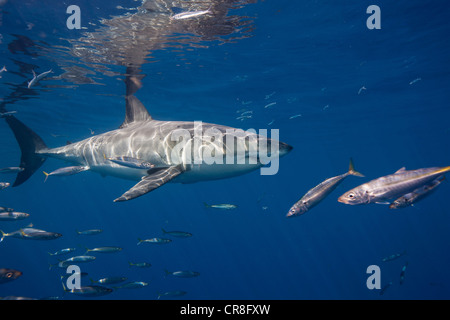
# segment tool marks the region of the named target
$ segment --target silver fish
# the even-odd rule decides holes
[[[171,239],[159,238],[155,237],[155,238],[146,239],[142,239],[138,238],[138,242],[137,245],[142,244],[140,243],[145,243],[162,244],[166,244],[172,241]]]
[[[68,167],[60,168],[51,172],[52,173],[48,173],[44,171],[43,172],[45,175],[46,176],[44,182],[45,182],[50,175],[63,176],[67,176],[76,174],[83,171],[89,170],[89,167],[87,166],[70,166]]]
[[[209,10],[212,8],[208,8],[210,9],[199,11],[192,11],[184,12],[177,14],[174,15],[169,18],[172,20],[178,20],[187,19],[191,18],[196,17],[210,13],[213,13]]]
[[[406,254],[406,249],[404,252],[390,255],[390,256],[383,258],[382,261],[385,262],[394,260]]]
[[[7,111],[5,112],[0,112],[0,118],[6,118],[4,117],[10,116],[18,112],[16,111]]]
[[[0,173],[15,173],[20,172],[24,170],[24,168],[20,167],[5,167],[0,169]]]
[[[95,235],[100,233],[104,231],[101,229],[90,229],[88,230],[81,231],[77,231],[75,232],[79,235]]]
[[[121,247],[117,247],[107,246],[105,247],[101,247],[90,249],[86,248],[86,253],[89,252],[109,253],[111,253],[119,252],[123,249]]]
[[[88,297],[102,296],[110,293],[113,292],[113,289],[97,285],[85,286],[81,286],[79,289],[75,288],[69,290],[64,286],[64,282],[62,283],[63,285],[64,291],[72,293],[76,295]]]
[[[162,293],[158,293],[158,298],[156,299],[159,299],[164,296],[169,297],[182,296],[186,294],[187,293],[186,291],[176,290],[174,291],[170,291]]]
[[[405,272],[408,265],[408,262],[406,262],[402,268],[400,275],[400,282],[399,280],[400,285],[403,284],[405,275]]]
[[[248,119],[252,118],[252,115],[242,115],[238,117],[235,119],[243,121],[244,119]]]
[[[0,190],[4,189],[10,186],[10,183],[8,182],[0,182]]]
[[[30,88],[47,75],[52,72],[52,69],[49,69],[51,70],[42,73],[38,75],[37,76],[34,70],[32,70],[33,76],[32,80],[28,82],[28,88]]]
[[[83,255],[81,256],[75,256],[59,262],[58,265],[58,267],[60,267],[64,268],[72,264],[85,263],[94,261],[97,258],[93,256],[89,256]]]
[[[24,229],[23,228],[21,232],[24,239],[39,240],[51,240],[56,239],[62,236],[62,234],[54,232],[49,232],[47,231],[30,228],[28,230]]]
[[[441,176],[446,172],[450,171],[450,166],[445,167],[436,167],[413,170],[406,170],[403,167],[393,174],[381,177],[359,186],[348,191],[339,197],[338,201],[342,203],[353,205],[373,203],[381,203],[389,199],[395,199],[416,189],[426,184],[430,183],[437,178]]]
[[[162,232],[171,236],[183,238],[186,237],[191,237],[192,235],[191,233],[182,231],[167,231],[163,229],[162,228]]]
[[[200,273],[199,272],[191,271],[178,271],[170,272],[167,270],[165,270],[164,269],[166,277],[168,275],[172,275],[176,277],[189,278],[196,277],[200,275]]]
[[[208,204],[204,202],[205,207],[210,208],[222,209],[227,210],[233,209],[237,208],[237,205],[231,204],[222,204],[208,205]]]
[[[4,297],[0,297],[0,300],[36,300],[38,299],[28,297],[20,296],[6,296]]]
[[[0,212],[0,221],[8,221],[21,220],[26,218],[30,216],[29,215],[28,213],[9,211],[3,211],[5,212]]]
[[[142,262],[136,263],[129,262],[129,266],[131,267],[133,266],[141,268],[144,268],[151,267],[151,264],[146,262]]]
[[[93,283],[97,283],[105,285],[115,284],[123,282],[127,280],[127,277],[117,276],[115,277],[107,277],[94,281],[92,278],[91,281]]]
[[[143,160],[138,159],[126,156],[117,157],[113,158],[107,158],[105,155],[105,159],[106,159],[117,164],[127,167],[139,169],[150,169],[155,167],[155,165]]]
[[[62,236],[62,234],[53,232],[50,232],[30,227],[26,227],[10,233],[6,233],[1,230],[0,231],[2,235],[1,239],[0,237],[0,242],[2,242],[3,241],[5,237],[13,237],[22,239],[37,240],[51,240],[56,239]]]
[[[49,255],[56,256],[64,255],[74,251],[77,249],[74,248],[66,248],[59,250],[53,253],[49,252]]]
[[[313,207],[315,206],[331,193],[348,175],[352,175],[362,177],[364,176],[362,174],[354,170],[354,167],[352,159],[350,159],[349,169],[346,173],[327,179],[308,191],[305,195],[292,206],[286,216],[291,217],[303,214]]]
[[[430,183],[423,186],[394,200],[389,206],[390,209],[394,209],[403,208],[410,206],[424,198],[433,192],[437,186],[439,186],[442,181],[445,180],[445,176],[442,176],[434,180]]]
[[[273,102],[271,103],[270,103],[264,106],[264,108],[269,108],[277,104],[277,102]]]
[[[119,286],[114,287],[114,289],[121,289],[125,288],[128,289],[132,289],[144,287],[148,285],[148,283],[144,282],[130,282]]]

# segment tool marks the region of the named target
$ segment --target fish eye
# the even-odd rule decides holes
[[[349,198],[353,198],[354,196],[353,192],[352,194],[351,192],[348,196]]]
[[[13,273],[9,272],[7,273],[6,274],[6,278],[11,278],[13,275]]]

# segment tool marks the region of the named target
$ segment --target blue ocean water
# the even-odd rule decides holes
[[[336,201],[346,190],[404,167],[411,169],[450,165],[449,126],[450,46],[448,42],[450,6],[446,1],[425,2],[421,1],[211,1],[215,15],[176,21],[167,19],[168,1],[147,1],[148,10],[136,10],[142,2],[75,1],[68,3],[49,1],[0,1],[0,66],[7,66],[0,79],[2,106],[39,135],[52,148],[118,128],[125,115],[125,72],[130,58],[141,62],[142,86],[135,94],[156,120],[201,121],[245,129],[278,129],[280,139],[295,148],[280,160],[278,173],[266,177],[258,170],[233,178],[189,184],[169,183],[137,199],[117,204],[112,201],[136,183],[87,171],[73,176],[45,178],[41,171],[52,171],[67,164],[50,158],[25,184],[0,190],[0,205],[31,214],[25,221],[0,221],[0,229],[9,233],[32,223],[35,228],[62,233],[61,239],[36,241],[7,237],[0,244],[0,268],[12,268],[24,272],[19,279],[0,285],[0,296],[22,296],[34,298],[58,297],[62,299],[158,299],[158,293],[185,290],[184,296],[163,296],[159,299],[266,299],[283,300],[316,299],[450,299],[449,259],[450,221],[447,201],[448,183],[444,183],[431,195],[413,207],[393,211],[384,205],[349,206]],[[111,254],[94,253],[96,261],[78,265],[88,276],[82,278],[82,284],[108,276],[125,276],[130,281],[147,281],[148,286],[136,289],[116,289],[106,297],[86,298],[64,292],[60,278],[66,270],[51,266],[59,261],[47,253],[68,247],[77,247],[76,255],[100,246],[120,246],[124,250]],[[302,216],[288,219],[285,213],[303,194],[325,179],[346,172],[350,157],[365,178],[349,176],[328,198]],[[20,149],[8,125],[2,120],[0,127],[1,154],[0,167],[17,166],[20,162]],[[137,244],[138,238],[167,237],[161,229],[188,231],[194,236],[174,239],[167,245]],[[393,283],[384,293],[367,287],[368,266],[379,265],[382,286]],[[381,29],[368,30],[366,9],[373,4],[381,9]],[[82,29],[68,29],[68,4],[80,7]],[[195,278],[165,277],[165,271],[190,270],[201,273]],[[54,72],[29,89],[33,69],[39,74],[50,69]],[[239,206],[231,211],[207,208],[203,204],[229,203]],[[99,235],[77,235],[76,230],[103,229]],[[193,9],[197,4],[179,0],[176,8]],[[149,262],[150,268],[129,267],[129,262]],[[405,255],[385,263],[383,258],[406,251]],[[153,24],[160,10],[166,24]],[[15,176],[3,174],[0,181],[14,182]],[[142,33],[140,18],[150,24]],[[400,274],[405,263],[404,283],[400,284]],[[225,23],[217,21],[220,12]],[[252,117],[238,118],[245,112]]]

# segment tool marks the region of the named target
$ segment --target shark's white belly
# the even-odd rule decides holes
[[[190,166],[187,171],[170,181],[176,183],[193,183],[203,181],[222,179],[238,176],[252,171],[258,169],[261,165],[235,164],[201,164]],[[149,174],[146,169],[141,169],[129,168],[124,166],[98,165],[90,166],[90,171],[98,173],[104,176],[112,176],[124,179],[138,181]]]

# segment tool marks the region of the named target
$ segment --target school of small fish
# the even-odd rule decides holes
[[[91,279],[91,284],[72,289],[68,289],[66,281],[70,278],[67,274],[61,276],[62,291],[84,297],[97,297],[107,295],[119,289],[135,289],[145,287],[150,283],[142,281],[134,281],[123,283],[128,279],[123,276],[109,276],[96,280]],[[71,266],[96,261],[97,257],[93,255],[98,253],[109,254],[121,252],[124,248],[116,246],[104,246],[90,248],[86,247],[83,254],[63,259],[58,258],[73,253],[78,248],[72,247],[64,248],[47,254],[58,257],[57,262],[49,264],[49,270],[56,268],[65,269]],[[7,237],[30,240],[53,240],[62,237],[61,233],[37,229],[30,222],[27,226],[11,232],[0,231],[0,244]],[[109,158],[105,158],[119,165],[137,169],[152,169],[154,165],[141,160],[126,156],[114,158]],[[8,207],[0,207],[0,221],[16,221],[28,218],[31,214],[20,212]],[[49,173],[45,172],[45,182],[49,176],[64,176],[73,175],[88,170],[90,167],[78,166],[72,166],[57,169]],[[22,272],[14,269],[2,268],[0,272],[0,284],[17,279],[21,276]],[[190,278],[199,276],[200,272],[186,270],[168,272],[166,269],[164,277],[171,275],[175,277]],[[138,238],[138,245],[142,243],[157,244],[168,244],[172,242],[171,238],[152,237],[145,239]],[[161,229],[165,236],[177,238],[185,238],[192,237],[192,233],[177,230],[169,231]],[[83,230],[74,230],[78,236],[93,236],[102,233],[104,229],[95,228]],[[177,290],[157,293],[157,299],[164,297],[174,297],[185,295],[186,291]],[[129,267],[148,268],[153,265],[148,262],[134,262],[128,261]],[[6,167],[0,169],[0,173],[17,173],[24,169],[19,167]],[[238,207],[230,204],[207,205],[213,208],[224,209],[232,209]],[[31,299],[33,298],[8,296],[0,299]],[[0,189],[6,188],[11,184],[8,182],[0,182]],[[80,277],[86,277],[87,273],[81,272]]]
[[[70,274],[63,274],[60,278],[63,292],[87,298],[107,295],[119,289],[136,289],[148,286],[150,282],[140,281],[127,281],[127,277],[119,275],[107,276],[97,280],[90,278],[90,284],[70,289],[66,286]],[[60,249],[54,252],[48,252],[48,256],[54,256],[58,260],[49,264],[49,270],[56,268],[64,270],[71,266],[94,262],[98,257],[92,254],[112,254],[121,252],[124,248],[116,246],[103,246],[99,247],[84,247],[84,253],[63,259],[61,258],[77,251],[77,247],[69,247]],[[28,240],[53,240],[63,237],[61,233],[35,228],[31,222],[26,226],[15,231],[7,232],[0,230],[0,244],[8,237]],[[161,229],[163,235],[170,238],[154,237],[143,239],[138,238],[138,245],[142,243],[157,244],[168,244],[172,242],[172,238],[187,238],[192,237],[192,233],[177,230],[168,231]],[[107,159],[119,165],[139,169],[153,168],[153,164],[134,158],[123,156],[122,157]],[[0,207],[0,221],[18,221],[30,217],[29,213],[21,212],[9,207]],[[57,169],[49,173],[44,172],[46,181],[49,176],[64,176],[76,174],[90,169],[88,167],[72,166]],[[0,284],[7,283],[19,279],[22,275],[22,271],[9,268],[0,268]],[[165,270],[164,278],[169,275],[180,278],[192,278],[200,275],[198,271],[182,270],[169,272]],[[156,299],[176,297],[186,295],[187,291],[176,290],[158,292]],[[104,229],[96,228],[81,230],[74,230],[77,236],[94,236],[102,233]],[[149,268],[153,265],[148,262],[134,262],[128,261],[128,267]],[[6,167],[0,169],[0,173],[16,173],[24,170],[19,167]],[[236,205],[224,204],[208,206],[220,209],[233,209]],[[5,296],[0,299],[13,300],[29,300],[34,298],[11,296]],[[9,187],[10,182],[0,182],[0,190]],[[79,278],[85,278],[88,274],[82,271]],[[57,300],[61,297],[51,297]]]
[[[107,275],[98,279],[94,279],[90,278],[90,283],[73,288],[68,287],[69,278],[72,274],[64,273],[60,278],[63,293],[68,293],[86,298],[98,297],[110,294],[117,290],[145,288],[150,283],[146,281],[128,281],[128,278],[122,275]],[[95,254],[112,254],[121,252],[124,248],[116,246],[91,247],[93,248],[84,247],[84,253],[78,255],[74,253],[81,249],[74,247],[63,248],[53,252],[48,252],[48,255],[56,259],[54,263],[49,263],[49,270],[58,269],[64,271],[69,267],[74,265],[77,266],[92,263],[98,259],[102,259]],[[32,240],[52,240],[60,238],[62,234],[55,232],[51,232],[35,228],[32,224],[28,224],[27,226],[11,232],[0,231],[1,236],[0,243],[7,237]],[[17,220],[24,219],[31,216],[27,213],[15,212],[13,208],[0,207],[0,221]],[[22,271],[9,268],[0,268],[0,284],[2,284],[14,281],[22,277]],[[162,278],[170,276],[176,278],[194,278],[199,276],[200,272],[189,270],[179,270],[169,271],[165,268]],[[175,230],[168,231],[162,228],[161,231],[165,236],[173,238],[188,238],[194,236],[190,232]],[[186,291],[179,290],[171,291],[161,291],[157,293],[156,299],[176,297],[187,294]],[[172,243],[172,239],[166,238],[154,237],[143,240],[139,239],[139,243],[164,244]],[[103,229],[92,228],[80,231],[75,229],[75,233],[80,236],[94,236],[102,233]],[[153,265],[148,262],[134,262],[128,261],[129,268],[133,267],[142,268],[149,268]],[[34,300],[34,298],[10,296],[6,296],[0,299],[13,300]],[[84,272],[77,272],[81,279],[87,278],[88,273]],[[56,296],[51,299],[60,299],[60,296]]]

